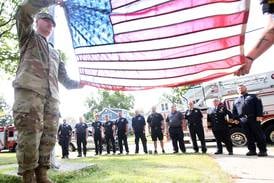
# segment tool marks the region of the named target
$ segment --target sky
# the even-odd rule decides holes
[[[96,92],[95,88],[86,85],[83,89],[70,90],[66,90],[60,83],[60,108],[62,117],[71,117],[77,119],[81,115],[86,112],[87,112],[87,108],[84,104],[87,97]],[[74,59],[74,54],[70,38],[69,33],[63,12],[62,7],[57,7],[55,16],[57,24],[55,31],[55,47],[65,52],[69,59],[66,63],[67,70],[70,77],[76,80],[80,80],[79,79],[78,69],[76,63],[76,59]],[[170,90],[162,88],[149,90],[126,92],[128,94],[132,94],[135,98],[135,109],[147,111],[154,105],[158,104],[159,98],[164,92],[168,92]],[[255,74],[269,71],[274,70],[274,63],[272,54],[274,53],[274,46],[267,52],[254,62],[253,66],[249,74]],[[265,23],[258,0],[251,0],[251,9],[247,26],[247,33],[255,29],[263,27]],[[11,86],[11,80],[5,80],[1,79],[0,84],[0,95],[4,96],[9,104],[12,105],[13,101],[13,89]],[[254,44],[257,39],[260,35],[262,30],[258,30],[246,34],[245,52],[249,51]],[[237,76],[228,76],[221,79],[233,78],[237,79]]]

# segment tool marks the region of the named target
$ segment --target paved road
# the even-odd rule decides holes
[[[268,148],[268,152],[269,156],[267,157],[260,157],[254,156],[250,157],[244,155],[247,151],[247,147],[239,148],[234,148],[234,154],[236,154],[232,156],[224,155],[212,155],[216,160],[224,171],[228,172],[232,176],[235,181],[235,183],[274,183],[274,146],[269,146]]]

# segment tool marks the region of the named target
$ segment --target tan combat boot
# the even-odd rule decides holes
[[[36,179],[37,183],[54,183],[48,178],[47,173],[48,169],[47,167],[39,166],[35,169],[35,171]]]
[[[35,175],[34,170],[28,170],[24,172],[23,175],[23,183],[36,183]]]

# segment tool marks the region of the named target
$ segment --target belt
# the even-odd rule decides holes
[[[241,115],[240,118],[246,118],[257,117],[253,114],[243,114],[245,115]]]

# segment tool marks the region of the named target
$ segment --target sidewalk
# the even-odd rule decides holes
[[[228,173],[232,176],[235,183],[273,183],[274,181],[274,146],[268,146],[268,157],[248,156],[244,155],[248,151],[246,147],[244,147],[234,148],[234,154],[233,156],[225,155],[227,154],[221,155],[212,155],[213,158],[218,162],[222,169]]]

